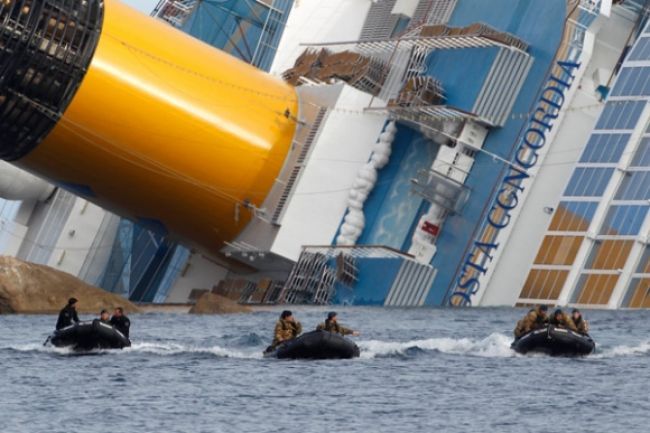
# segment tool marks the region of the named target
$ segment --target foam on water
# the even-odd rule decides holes
[[[596,349],[596,353],[589,358],[611,358],[635,356],[650,355],[650,341],[644,341],[634,346],[623,345],[601,348],[597,344]]]
[[[520,356],[510,349],[511,338],[501,333],[494,333],[483,339],[457,338],[440,338],[416,339],[403,342],[395,341],[369,340],[356,342],[361,351],[360,358],[365,359],[416,356],[421,353],[434,352],[450,354],[494,358],[507,358]],[[203,347],[167,342],[134,342],[132,346],[121,350],[95,350],[89,354],[112,354],[117,355],[148,354],[162,356],[194,355],[199,354],[209,355],[221,358],[246,359],[263,359],[262,348],[258,347],[241,350],[215,345]],[[623,345],[608,347],[597,346],[597,352],[587,358],[600,359],[650,355],[650,340],[634,345]],[[59,355],[78,355],[79,353],[66,348],[57,348],[50,345],[45,346],[38,343],[32,343],[5,347],[0,349],[25,353],[47,353]],[[543,357],[545,355],[527,355]]]
[[[360,341],[358,344],[361,350],[361,358],[371,358],[407,355],[415,350],[426,351],[435,351],[443,353],[485,357],[512,357],[516,356],[515,352],[510,349],[511,338],[503,334],[498,333],[494,333],[485,338],[477,340],[473,339],[465,338],[456,339],[452,338],[435,338],[415,340],[404,342],[391,342],[376,340]]]
[[[54,353],[64,355],[74,353],[70,348],[58,348],[51,345],[44,345],[41,343],[32,343],[30,344],[19,345],[6,347],[2,349],[12,351],[30,353],[28,352],[45,353]]]
[[[170,355],[189,354],[208,354],[223,358],[254,359],[259,359],[263,357],[261,350],[250,351],[244,351],[227,348],[216,345],[207,347],[188,346],[179,344],[169,343],[135,342],[131,347],[123,349],[122,353],[146,353],[166,356]]]
[[[188,354],[201,354],[212,355],[222,358],[254,359],[263,358],[261,350],[250,352],[235,350],[218,346],[202,347],[188,346],[172,343],[138,342],[129,347],[119,350],[100,349],[87,352],[76,352],[68,348],[59,348],[49,345],[37,344],[37,343],[4,347],[5,350],[27,353],[47,353],[63,355],[96,354],[109,354],[122,355],[135,354],[139,353],[166,356]]]

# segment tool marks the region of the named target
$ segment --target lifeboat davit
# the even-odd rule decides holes
[[[63,348],[70,348],[76,351],[88,351],[96,349],[120,349],[131,346],[130,340],[114,327],[97,319],[90,322],[81,322],[61,329],[54,332],[48,339],[53,346]]]
[[[340,335],[326,331],[319,330],[306,333],[292,340],[283,343],[274,350],[265,352],[264,357],[275,357],[281,359],[347,359],[359,357],[360,351],[356,344]]]
[[[552,356],[563,356],[572,357],[589,355],[595,351],[595,343],[589,335],[578,333],[568,329],[556,327],[552,325],[535,330],[523,335],[512,343],[511,348],[517,352],[522,354],[533,353],[540,353]]]

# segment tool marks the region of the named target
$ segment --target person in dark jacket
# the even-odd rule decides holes
[[[56,330],[59,330],[69,326],[73,323],[79,323],[78,315],[76,309],[76,305],[78,301],[76,298],[70,298],[67,305],[60,311],[56,325]]]
[[[337,312],[329,312],[326,321],[317,326],[316,330],[322,330],[343,335],[343,336],[348,335],[358,336],[359,332],[353,330],[348,328],[344,327],[337,322]]]
[[[107,310],[103,309],[100,313],[100,317],[99,319],[102,323],[109,324],[110,324],[110,318],[109,314]]]
[[[130,324],[131,324],[129,318],[125,315],[122,307],[117,307],[114,311],[113,315],[111,318],[109,323],[125,336],[129,340]]]
[[[579,333],[584,334],[588,334],[589,330],[589,323],[583,317],[579,309],[573,309],[571,317]]]

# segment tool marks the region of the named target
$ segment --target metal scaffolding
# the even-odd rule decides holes
[[[151,15],[156,18],[163,20],[174,26],[179,28],[183,26],[198,4],[198,0],[160,0],[154,9]]]

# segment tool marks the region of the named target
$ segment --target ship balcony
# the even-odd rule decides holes
[[[427,201],[433,204],[438,205],[452,214],[456,214],[460,213],[469,196],[470,190],[465,185],[438,171],[430,170],[420,170],[417,174],[415,178],[411,179],[412,187],[412,192],[422,197]],[[450,167],[451,170],[459,170],[458,168]]]

